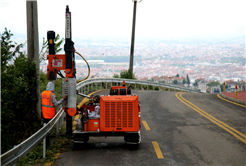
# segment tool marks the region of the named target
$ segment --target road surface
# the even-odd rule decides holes
[[[67,146],[66,152],[62,153],[53,165],[63,166],[78,165],[142,165],[206,165],[246,165],[246,111],[245,107],[237,105],[224,101],[214,94],[188,93],[149,91],[131,91],[139,96],[141,106],[141,119],[142,123],[141,134],[142,140],[138,150],[129,150],[122,137],[91,137],[86,146],[78,150],[74,150],[72,143]],[[100,93],[103,94],[108,94],[107,90]]]

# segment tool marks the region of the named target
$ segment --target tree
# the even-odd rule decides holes
[[[183,82],[183,84],[187,83],[187,80],[183,78],[182,84]]]
[[[178,82],[175,78],[173,81],[173,84],[178,84]]]
[[[47,60],[48,50],[48,42],[43,36],[43,41],[41,49],[39,54],[40,62],[45,61],[43,60]],[[64,38],[61,38],[60,40],[60,36],[58,33],[55,38],[55,53],[57,53],[61,51],[62,50],[61,46],[64,41],[65,41]]]
[[[133,79],[137,79],[135,78],[135,74],[133,74],[130,70],[130,69],[126,70],[121,70],[120,77],[120,78]]]
[[[207,84],[210,88],[211,87],[216,86],[221,84],[217,81],[213,81]]]
[[[177,74],[176,77],[179,77],[179,74]]]
[[[120,78],[120,76],[119,75],[115,73],[113,76],[113,78]]]
[[[188,87],[190,84],[190,80],[188,74],[187,75],[187,81]]]
[[[198,80],[195,80],[195,83],[193,83],[194,86],[198,86]]]
[[[11,40],[12,33],[5,28],[5,31],[1,35],[1,101],[1,139],[2,143],[1,149],[2,153],[3,153],[10,149],[15,145],[27,138],[41,127],[41,120],[38,115],[36,111],[36,105],[39,96],[36,93],[37,83],[36,62],[28,58],[24,53],[20,51],[24,44],[20,44],[18,45]],[[15,51],[11,51],[12,48]]]

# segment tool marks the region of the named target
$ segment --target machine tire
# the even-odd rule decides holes
[[[84,135],[83,138],[84,143],[87,143],[89,140],[89,136],[88,135]]]
[[[138,150],[139,144],[128,144],[128,149],[131,150]]]
[[[124,141],[127,142],[128,142],[128,136],[125,135],[124,137]]]

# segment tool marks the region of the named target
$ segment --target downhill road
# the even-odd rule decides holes
[[[78,150],[74,150],[72,143],[67,146],[66,152],[62,153],[54,164],[59,166],[80,165],[159,165],[246,165],[246,111],[245,107],[227,102],[221,99],[215,94],[188,93],[178,92],[140,91],[133,90],[131,94],[138,94],[141,106],[141,119],[142,123],[141,132],[141,143],[138,150],[129,150],[122,137],[91,137],[86,146]],[[101,94],[108,94],[108,91],[102,91]]]

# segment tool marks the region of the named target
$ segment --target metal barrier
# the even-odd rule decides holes
[[[56,128],[56,132],[58,135],[58,126],[60,125],[60,129],[63,122],[63,117],[64,110],[60,109],[58,113],[55,116],[47,125],[43,127],[33,135],[24,141],[20,144],[16,146],[12,149],[2,155],[1,156],[1,164],[4,166],[12,165],[16,163],[19,159],[23,157],[30,151],[40,143],[50,132],[53,128],[55,124],[57,124]],[[92,85],[92,90],[93,88],[93,84],[96,84],[96,91],[97,89],[97,84],[100,83],[101,87],[100,89],[102,89],[102,84],[103,82],[110,83],[112,87],[112,83],[121,83],[125,80],[125,83],[134,84],[136,89],[136,84],[143,85],[147,86],[147,90],[149,86],[153,86],[153,91],[155,86],[156,87],[161,87],[182,91],[184,91],[196,93],[203,93],[198,91],[187,88],[177,86],[164,83],[157,83],[146,81],[142,81],[130,79],[112,78],[95,78],[93,79],[88,79],[84,81],[77,84],[76,90],[80,90],[84,94],[85,90],[86,85],[89,93],[89,85]],[[59,125],[57,123],[59,120],[60,124]],[[106,84],[106,88],[107,90],[107,86]]]
[[[16,163],[19,159],[23,157],[30,151],[35,147],[46,137],[63,115],[64,111],[63,109],[60,109],[58,113],[55,116],[47,125],[43,127],[33,135],[12,149],[2,155],[1,156],[1,165],[4,166],[12,165]]]
[[[96,84],[96,91],[97,89],[97,84],[100,83],[101,88],[99,89],[102,89],[102,82],[109,83],[111,83],[111,87],[112,85],[112,83],[122,83],[124,81],[129,84],[135,84],[135,89],[137,84],[139,85],[143,85],[147,86],[147,91],[149,86],[153,86],[153,90],[155,86],[156,87],[162,87],[175,90],[187,92],[200,93],[204,93],[202,92],[188,88],[184,87],[176,86],[177,85],[172,85],[165,83],[158,83],[146,81],[142,81],[131,79],[112,78],[94,78],[92,79],[88,79],[82,82],[78,83],[76,89],[82,91],[82,93],[83,93],[86,86],[89,88],[89,85],[92,84]]]

